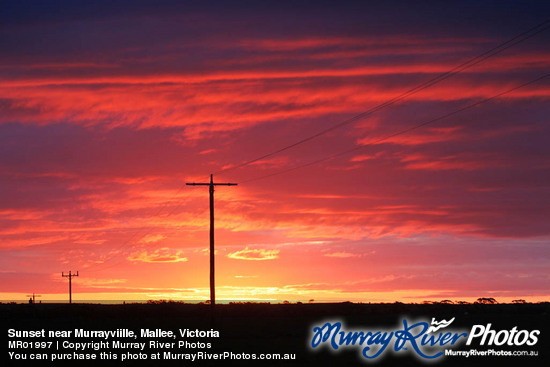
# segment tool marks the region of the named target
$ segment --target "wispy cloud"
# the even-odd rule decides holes
[[[188,261],[187,257],[183,257],[183,251],[179,250],[175,250],[167,248],[162,248],[151,251],[146,250],[135,252],[129,255],[128,258],[129,261],[133,261],[153,263],[164,262],[184,262]]]
[[[326,253],[323,255],[327,257],[340,258],[358,258],[366,256],[375,254],[377,252],[375,251],[371,251],[369,252],[362,253],[342,252],[334,252]]]
[[[458,291],[548,289],[547,254],[537,240],[548,242],[550,209],[549,78],[482,105],[413,130],[407,130],[547,73],[550,57],[543,33],[384,108],[375,108],[518,34],[533,19],[524,10],[547,15],[549,5],[543,2],[527,7],[517,2],[503,9],[476,4],[477,17],[469,17],[454,4],[441,4],[426,11],[405,3],[398,15],[392,5],[342,2],[299,6],[290,1],[277,1],[251,7],[228,1],[214,8],[202,3],[171,2],[162,7],[143,4],[119,12],[107,2],[95,5],[92,11],[78,2],[60,12],[58,6],[40,7],[40,17],[18,2],[0,12],[2,39],[0,74],[0,264],[0,283],[11,292],[39,287],[57,293],[66,279],[42,277],[54,269],[102,272],[77,279],[97,292],[103,279],[128,279],[124,284],[102,284],[110,290],[119,285],[121,292],[171,291],[202,289],[208,252],[208,190],[186,188],[185,182],[206,180],[212,171],[220,182],[239,182],[238,188],[216,190],[216,244],[224,282],[236,282],[243,287],[235,292],[279,293],[280,297],[336,294],[340,297],[399,289],[420,296],[423,283],[434,294]],[[289,149],[279,150],[372,109],[377,111]],[[170,262],[181,264],[182,278],[172,280]],[[277,150],[276,154],[234,170],[238,165]],[[285,284],[315,284],[319,286],[286,289]],[[161,264],[153,274],[142,271],[154,263]],[[433,267],[443,263],[449,271]]]
[[[253,260],[257,261],[270,260],[278,259],[280,250],[253,249],[246,247],[244,250],[236,251],[228,254],[227,257],[232,259],[245,260]]]

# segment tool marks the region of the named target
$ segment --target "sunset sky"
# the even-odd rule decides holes
[[[550,76],[550,36],[550,22],[541,26],[524,39],[466,69],[383,108],[348,121],[542,24],[550,13],[549,1],[482,1],[418,2],[384,1],[117,1],[14,1],[3,4],[0,21],[0,301],[27,299],[34,291],[44,300],[67,300],[68,282],[60,273],[80,271],[73,283],[73,300],[208,300],[208,188],[187,186],[185,182],[206,182],[212,172],[216,182],[238,182],[239,186],[216,188],[217,299],[222,300],[409,302],[450,299],[472,301],[480,297],[493,297],[502,302],[518,299],[550,302]],[[534,80],[538,81],[470,108],[464,108]]]

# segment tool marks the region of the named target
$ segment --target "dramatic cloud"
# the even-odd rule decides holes
[[[3,299],[17,299],[35,288],[50,299],[59,299],[67,290],[61,271],[80,270],[79,291],[96,300],[124,294],[130,299],[164,297],[208,299],[209,188],[185,186],[186,182],[207,182],[213,172],[215,182],[237,182],[237,187],[215,187],[216,272],[221,294],[242,299],[415,300],[423,296],[467,298],[489,294],[548,301],[549,273],[550,161],[548,111],[550,84],[548,51],[549,30],[536,32],[464,70],[441,79],[437,77],[541,23],[550,6],[542,2],[481,3],[469,0],[421,6],[417,4],[385,2],[315,3],[299,1],[234,1],[178,2],[159,0],[153,5],[139,0],[121,8],[102,0],[92,2],[9,2],[0,14],[0,280]],[[523,84],[512,92],[492,98]]]
[[[148,251],[146,250],[133,253],[127,259],[131,261],[148,262],[152,263],[161,262],[185,262],[189,260],[185,257],[183,257],[183,251],[175,251],[168,248],[163,248],[152,251]]]
[[[227,256],[228,258],[242,260],[272,260],[277,259],[279,254],[280,250],[253,249],[247,247],[243,250],[230,253]]]

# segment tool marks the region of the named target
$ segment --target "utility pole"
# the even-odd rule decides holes
[[[72,277],[74,277],[79,276],[78,272],[78,270],[76,274],[72,274],[70,270],[69,272],[66,276],[62,271],[62,277],[68,277],[69,279],[69,302],[71,305],[72,301]]]
[[[214,186],[236,186],[236,183],[213,183],[213,175],[211,174],[209,183],[186,183],[186,185],[197,186],[209,186],[210,210],[210,302],[211,306],[215,306],[215,266],[214,233]]]
[[[36,303],[36,299],[34,298],[39,297],[40,297],[42,296],[34,293],[31,295],[26,295],[26,297],[32,297],[29,299],[32,299],[32,302],[33,304]]]

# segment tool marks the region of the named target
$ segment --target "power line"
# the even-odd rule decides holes
[[[362,145],[337,153],[300,165],[284,170],[270,174],[265,175],[246,180],[240,182],[245,183],[256,181],[286,173],[310,166],[344,155],[354,152],[379,143],[420,128],[473,108],[490,101],[542,80],[550,76],[550,74],[546,74],[522,84],[487,98],[465,106],[459,109],[433,119],[420,123],[408,128],[404,129],[381,138],[367,144]]]
[[[550,28],[550,19],[549,19],[529,29],[467,61],[447,71],[414,87],[391,99],[355,116],[284,147],[272,152],[234,166],[218,170],[213,173],[216,174],[233,170],[247,166],[253,163],[280,153],[315,139],[327,133],[364,118],[384,108],[391,106],[400,101],[408,97],[432,86],[482,62],[493,56],[529,39],[542,32]],[[243,181],[242,183],[255,181],[282,174],[319,163],[363,148],[368,145],[355,147],[355,148],[281,171]],[[131,237],[120,245],[115,248],[121,250],[138,241],[155,230],[151,228],[143,232],[139,230],[133,233]],[[155,214],[145,217],[149,218],[160,215],[164,209],[177,200],[181,193],[184,186],[183,184],[173,196],[158,209]],[[105,269],[118,265],[124,261],[120,261],[106,266],[105,262],[92,265],[87,269]],[[167,213],[165,217],[171,216],[177,209],[181,207],[181,202]],[[416,126],[405,131],[398,132],[397,135],[407,132],[428,124],[428,122],[420,126]],[[386,140],[394,136],[392,135],[383,139]],[[488,101],[488,100],[477,103],[480,104]],[[377,142],[367,144],[369,145],[377,143]],[[494,96],[490,99],[498,97]],[[454,111],[457,113],[462,111]]]
[[[529,29],[477,56],[437,76],[418,85],[399,95],[368,110],[300,140],[269,153],[260,156],[237,165],[216,171],[214,175],[244,167],[256,162],[283,152],[310,141],[337,129],[344,126],[362,119],[382,109],[390,106],[406,98],[432,86],[482,62],[493,56],[529,39],[538,34],[550,28],[550,18],[543,22]]]
[[[213,307],[215,304],[215,260],[214,237],[214,186],[236,186],[236,183],[217,183],[213,182],[213,175],[211,174],[209,183],[186,183],[186,185],[195,186],[209,186],[210,219],[210,305]]]
[[[75,274],[70,271],[69,272],[66,276],[62,271],[62,277],[68,277],[69,281],[69,303],[72,304],[72,278],[75,277],[79,276],[78,270],[76,274]]]

